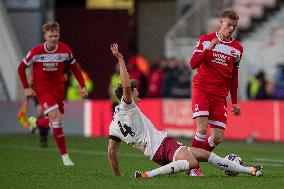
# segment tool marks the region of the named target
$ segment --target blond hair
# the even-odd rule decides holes
[[[60,31],[60,27],[59,23],[52,21],[53,22],[49,22],[45,23],[42,27],[42,30],[44,33],[48,31]]]
[[[233,10],[227,9],[229,10],[226,10],[223,12],[221,17],[224,18],[228,18],[234,20],[239,20],[239,17],[237,13]]]

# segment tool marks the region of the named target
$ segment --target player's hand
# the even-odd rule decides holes
[[[240,116],[241,115],[241,111],[239,106],[240,105],[236,104],[231,105],[233,106],[233,110],[232,111],[234,116]]]
[[[24,91],[25,96],[28,98],[33,97],[31,96],[36,96],[32,88],[25,88]]]
[[[215,46],[221,41],[217,38],[216,38],[212,40],[209,44],[207,48],[209,50],[211,50],[215,48]]]
[[[111,46],[111,50],[113,55],[118,59],[123,59],[123,55],[118,51],[118,44],[117,43],[113,43]]]
[[[88,97],[88,93],[86,88],[84,87],[80,89],[80,96],[83,98],[87,98]]]

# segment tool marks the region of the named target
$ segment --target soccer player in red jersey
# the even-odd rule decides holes
[[[28,97],[35,95],[48,118],[49,125],[52,129],[57,146],[59,148],[62,158],[64,166],[73,166],[74,164],[67,153],[63,128],[64,100],[64,65],[67,64],[74,74],[81,87],[81,97],[87,97],[88,95],[79,65],[74,58],[71,50],[69,46],[59,41],[60,33],[60,25],[56,22],[48,22],[42,26],[45,42],[31,49],[18,67],[18,73],[24,89],[25,96]],[[33,89],[29,86],[25,72],[26,67],[33,65],[32,69]]]
[[[233,10],[225,10],[220,19],[220,28],[218,32],[200,36],[199,41],[193,53],[190,63],[191,69],[197,69],[197,72],[193,79],[192,98],[192,104],[193,118],[195,119],[197,128],[196,133],[192,142],[192,147],[202,148],[211,151],[220,143],[222,142],[227,124],[227,105],[226,98],[230,91],[231,99],[232,99],[233,115],[238,116],[241,114],[240,108],[237,103],[238,71],[239,63],[241,59],[243,51],[243,48],[239,41],[232,38],[232,34],[236,29],[238,23],[239,17]],[[194,169],[190,172],[192,176],[201,176],[202,174],[199,169]],[[211,134],[209,138],[206,138],[208,123],[211,129]]]

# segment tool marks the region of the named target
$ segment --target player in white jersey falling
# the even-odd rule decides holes
[[[155,162],[162,166],[158,168],[147,172],[135,171],[135,178],[145,178],[191,170],[192,169],[198,167],[198,162],[208,162],[214,166],[223,170],[245,173],[255,176],[262,176],[262,166],[258,165],[251,167],[245,167],[225,158],[222,158],[212,152],[207,151],[199,148],[189,147],[184,146],[180,143],[171,138],[167,137],[167,133],[162,131],[158,131],[151,122],[140,110],[136,104],[140,101],[139,97],[139,93],[137,90],[137,80],[130,80],[122,54],[118,50],[117,42],[111,45],[111,50],[114,56],[118,59],[118,63],[120,67],[121,84],[117,87],[116,94],[121,101],[121,102],[116,108],[113,119],[110,125],[109,130],[108,159],[114,175],[119,176],[121,175],[118,163],[117,154],[121,140],[122,140],[128,144],[143,151],[145,155]]]

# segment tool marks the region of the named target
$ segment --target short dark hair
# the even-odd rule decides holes
[[[115,91],[115,93],[118,99],[121,99],[123,94],[123,88],[121,82],[117,87]],[[135,87],[136,89],[138,85],[138,81],[134,79],[132,79],[130,81],[131,85],[131,89],[132,91]]]
[[[224,18],[228,18],[234,20],[239,20],[239,16],[238,15],[234,10],[229,9],[227,10],[226,10],[223,12],[221,17]]]
[[[60,26],[58,22],[57,22],[51,21],[53,22],[49,22],[45,23],[42,27],[42,30],[44,33],[50,30],[51,31],[60,31]]]

